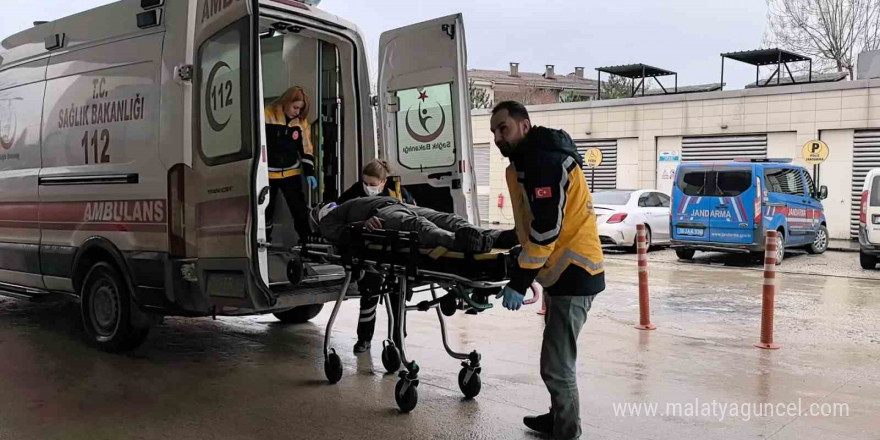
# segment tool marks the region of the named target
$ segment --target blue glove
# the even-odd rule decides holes
[[[313,176],[308,176],[307,175],[306,180],[311,189],[316,189],[318,185],[317,179]]]
[[[522,307],[525,296],[522,294],[511,288],[506,286],[498,296],[503,296],[503,300],[502,305],[509,310],[514,311],[518,310]]]

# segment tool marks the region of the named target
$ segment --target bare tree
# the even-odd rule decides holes
[[[484,88],[475,85],[475,81],[469,80],[468,86],[469,88],[469,95],[472,109],[484,109],[491,108],[493,105],[491,94]]]
[[[880,0],[767,0],[768,8],[768,28],[765,38],[765,46],[775,46],[793,51],[813,58],[818,71],[835,69],[839,72],[847,72],[853,78],[856,56],[862,51],[880,48]]]
[[[620,99],[632,97],[633,88],[639,84],[640,79],[634,83],[632,79],[616,75],[609,75],[607,80],[601,82],[601,99]],[[644,86],[646,92],[653,89],[653,80],[646,77]],[[636,96],[640,95],[641,90],[636,91]]]

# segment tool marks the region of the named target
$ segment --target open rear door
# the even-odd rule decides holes
[[[476,182],[473,162],[472,135],[466,63],[465,33],[462,16],[457,14],[385,32],[381,35],[379,54],[379,111],[383,144],[392,172],[398,174],[419,205],[459,214],[473,223],[480,223],[475,202]]]
[[[268,292],[267,253],[261,243],[265,241],[264,210],[269,198],[259,196],[268,193],[268,173],[262,141],[263,119],[257,39],[257,0],[228,1],[198,0],[194,39],[194,68],[193,85],[195,115],[193,170],[196,178],[195,187],[187,189],[195,204],[195,224],[200,281],[216,302],[234,307],[264,307],[274,299],[253,291],[253,286],[259,286],[263,292]]]

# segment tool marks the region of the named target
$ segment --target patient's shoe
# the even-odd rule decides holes
[[[479,253],[488,252],[491,248],[491,243],[487,249],[485,240],[481,230],[473,227],[464,227],[455,232],[455,250],[466,252]]]

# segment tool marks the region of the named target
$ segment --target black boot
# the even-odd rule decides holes
[[[528,428],[546,435],[553,435],[553,415],[552,411],[548,413],[536,416],[528,416],[524,417],[523,422]]]
[[[489,243],[489,247],[485,248],[487,244],[482,233],[479,229],[471,227],[464,227],[455,232],[455,250],[464,252],[479,253],[489,252],[491,249],[491,243]]]

